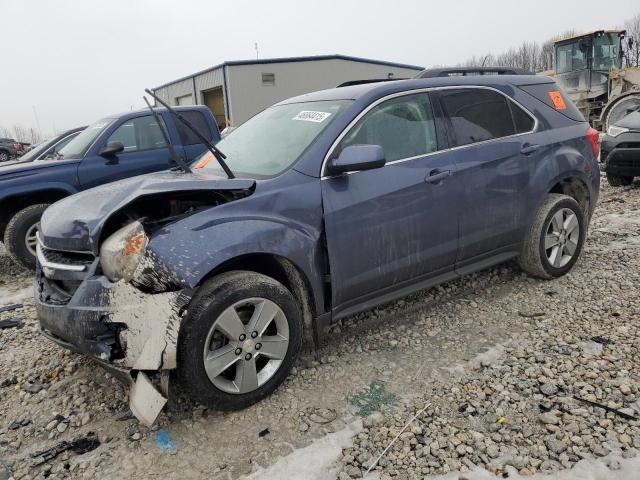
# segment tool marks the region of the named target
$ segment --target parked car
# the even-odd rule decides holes
[[[10,138],[0,138],[0,163],[9,161],[13,158],[20,156],[24,150],[24,146],[22,143]]]
[[[640,110],[635,110],[626,115],[609,127],[601,142],[601,160],[608,182],[612,186],[624,186],[631,185],[635,176],[640,176]]]
[[[43,215],[39,235],[36,304],[41,332],[60,345],[89,355],[134,384],[130,396],[131,411],[150,424],[164,404],[167,388],[156,391],[150,373],[165,379],[172,369],[186,393],[201,404],[220,409],[241,409],[267,396],[286,378],[305,340],[319,342],[332,322],[408,294],[516,257],[530,275],[549,279],[567,274],[578,260],[599,192],[598,135],[549,77],[523,75],[435,78],[364,84],[321,91],[286,100],[256,115],[217,143],[234,175],[227,177],[213,155],[206,153],[189,173],[174,171],[138,177],[83,192],[53,204]]]
[[[58,161],[22,163],[0,167],[0,235],[8,252],[16,261],[29,268],[35,268],[36,235],[42,213],[52,203],[77,192],[107,183],[138,175],[171,168],[169,151],[156,120],[148,111],[144,110],[106,117],[89,126],[55,154]],[[191,161],[205,150],[205,146],[189,131],[162,108],[157,112],[161,115],[171,142],[178,154]],[[179,107],[182,114],[195,125],[204,136],[215,142],[220,138],[215,120],[209,109],[202,106]]]
[[[35,146],[16,160],[13,162],[5,163],[3,166],[30,162],[38,160],[53,159],[59,158],[59,151],[65,146],[83,130],[87,127],[85,125],[84,127],[74,128],[56,136],[46,140]]]

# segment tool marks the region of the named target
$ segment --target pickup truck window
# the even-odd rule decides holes
[[[185,112],[180,112],[182,116],[194,126],[201,135],[210,140],[212,138],[210,128],[203,114],[197,111],[187,111]],[[192,145],[201,143],[197,136],[187,127],[183,123],[176,119],[176,124],[181,141],[183,146]]]
[[[414,157],[426,154],[437,150],[437,142],[434,119],[428,94],[424,93],[405,95],[385,101],[374,107],[363,117],[358,121],[341,141],[333,156],[337,156],[342,149],[350,145],[365,144],[379,145],[384,149],[386,162]]]
[[[286,104],[273,106],[261,112],[234,130],[216,145],[227,157],[226,162],[236,176],[252,178],[269,178],[278,175],[289,168],[322,132],[351,101],[347,100],[335,100]],[[197,160],[204,170],[224,173],[217,162],[205,162],[208,151]]]
[[[155,119],[152,114],[127,120],[113,132],[105,144],[112,142],[121,142],[124,146],[124,153],[162,148],[167,146],[161,131]]]
[[[58,152],[65,159],[78,159],[82,158],[93,142],[114,120],[113,118],[104,118],[89,126]]]

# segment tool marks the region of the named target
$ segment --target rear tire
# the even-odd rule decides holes
[[[538,210],[527,234],[518,261],[521,268],[530,275],[540,278],[549,279],[561,276],[569,272],[580,256],[586,235],[585,213],[576,201],[570,196],[559,194],[549,194]]]
[[[17,263],[31,270],[35,269],[36,262],[34,238],[33,236],[38,229],[40,220],[43,213],[49,206],[49,204],[36,204],[25,208],[17,212],[9,221],[5,230],[4,239],[4,244],[7,251],[11,258]]]
[[[632,176],[623,176],[606,173],[607,180],[610,185],[614,187],[628,186],[632,184],[634,177]]]
[[[303,324],[300,308],[290,291],[277,281],[264,275],[246,271],[234,271],[222,274],[209,280],[200,288],[192,300],[181,326],[178,342],[177,375],[179,383],[190,398],[208,407],[220,410],[238,410],[257,402],[271,393],[283,382],[290,371],[301,349]]]
[[[0,150],[0,163],[8,161],[10,159],[10,155],[6,151],[2,150],[1,152]]]

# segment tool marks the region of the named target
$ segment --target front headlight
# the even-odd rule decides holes
[[[100,261],[103,272],[107,278],[113,282],[116,282],[122,279],[128,281],[132,279],[137,267],[142,259],[148,243],[148,238],[140,222],[136,221],[120,229],[107,238],[103,243],[100,249]]]
[[[621,134],[624,133],[628,132],[630,130],[627,128],[620,127],[613,125],[612,125],[608,127],[607,133],[609,136],[616,137]]]

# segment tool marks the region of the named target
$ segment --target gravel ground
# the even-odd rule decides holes
[[[0,313],[0,319],[23,318],[24,327],[0,330],[0,479],[10,470],[16,478],[238,478],[272,464],[295,450],[315,445],[362,417],[364,425],[333,464],[339,479],[360,478],[394,438],[398,438],[372,469],[373,478],[420,478],[430,474],[463,473],[478,467],[499,474],[530,474],[570,468],[582,458],[604,458],[612,473],[640,448],[640,370],[637,366],[639,348],[640,232],[640,186],[611,190],[605,181],[583,257],[569,276],[553,281],[539,281],[524,276],[512,262],[342,321],[318,359],[302,358],[282,387],[271,398],[243,411],[223,414],[176,401],[151,430],[141,425],[128,413],[126,389],[89,359],[60,349],[37,334],[28,273],[21,273],[0,250],[0,305],[21,301],[23,309]],[[89,435],[94,431],[101,445],[88,453],[65,452],[35,467],[32,454]],[[402,432],[402,428],[419,412],[419,416]],[[290,471],[287,478],[301,478]]]

